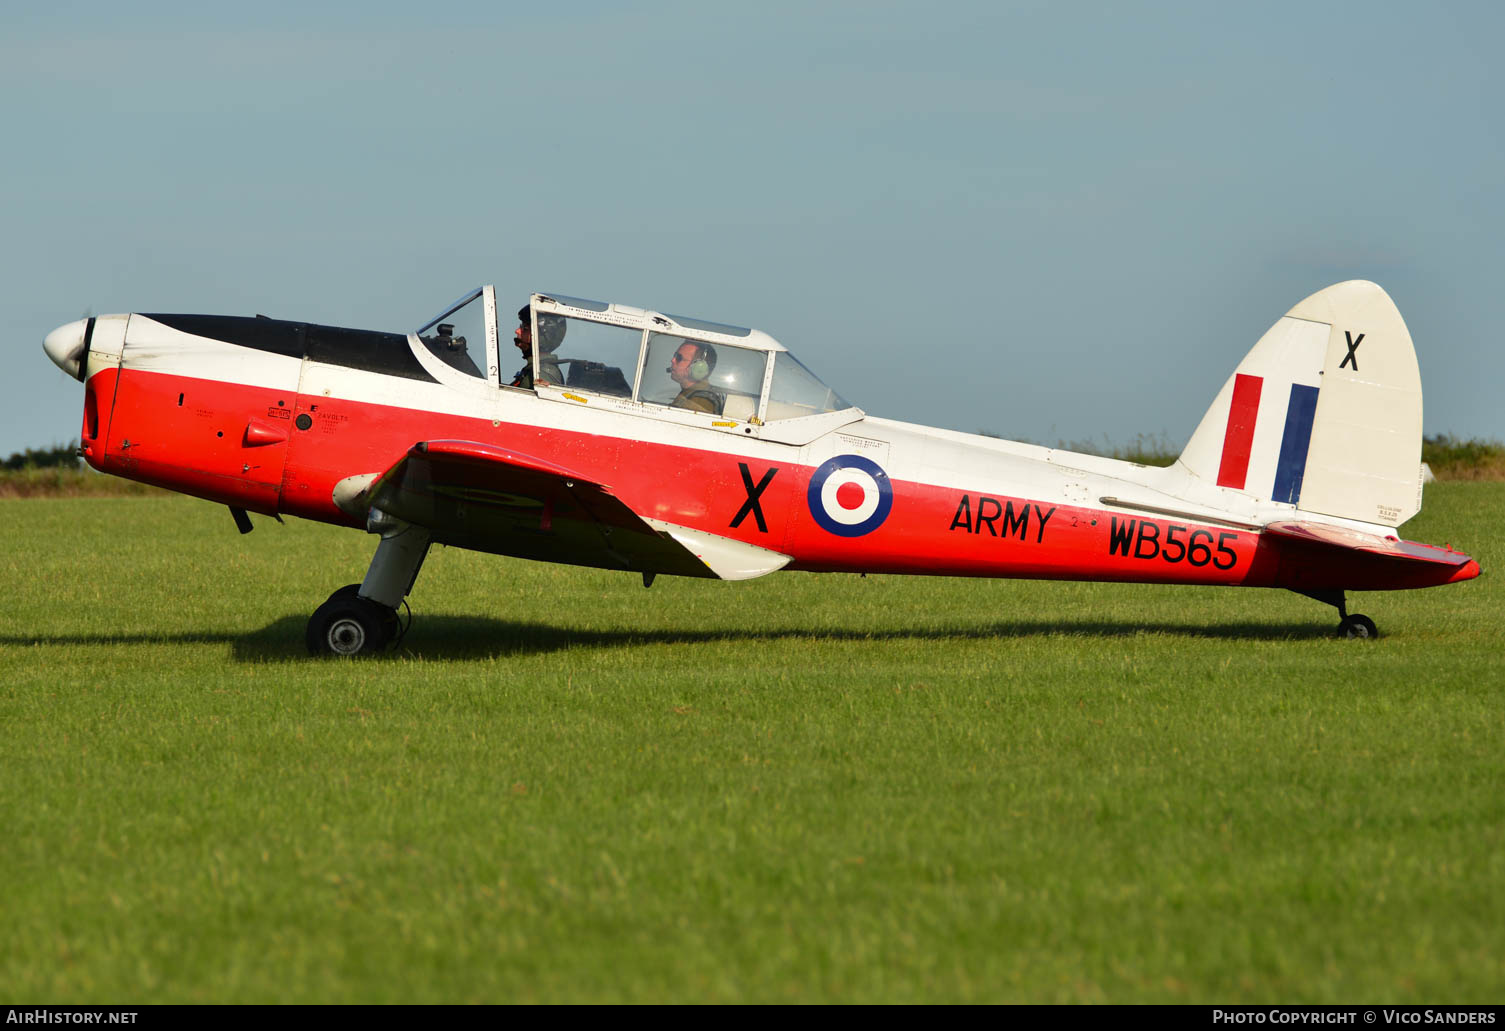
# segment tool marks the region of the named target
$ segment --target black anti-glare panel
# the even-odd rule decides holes
[[[272,319],[231,316],[142,313],[145,317],[185,333],[300,359],[306,356],[313,361],[416,380],[436,382],[413,354],[406,337],[400,334],[313,325]]]
[[[296,358],[303,358],[302,324],[272,319],[209,315],[142,313],[144,317],[189,334]]]
[[[416,380],[438,382],[419,362],[413,352],[405,335],[324,326],[308,325],[306,329],[307,358],[313,361]]]

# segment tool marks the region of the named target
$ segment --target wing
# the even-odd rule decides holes
[[[711,533],[640,516],[608,487],[551,462],[508,449],[472,441],[440,440],[416,443],[404,457],[341,505],[364,512],[373,508],[430,530],[435,541],[465,548],[546,561],[674,575],[746,579],[779,570],[791,557]]]

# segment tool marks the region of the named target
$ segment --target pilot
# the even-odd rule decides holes
[[[675,407],[685,408],[720,415],[724,409],[725,395],[711,388],[707,380],[717,361],[716,352],[710,344],[686,341],[679,346],[671,360],[671,364],[666,370],[681,390],[670,404]]]
[[[539,315],[539,368],[535,371],[532,360],[533,351],[531,305],[524,305],[518,312],[519,327],[515,330],[514,343],[526,360],[524,367],[518,371],[510,385],[530,389],[534,388],[535,378],[540,382],[563,386],[564,377],[558,360],[554,357],[554,353],[562,342],[566,332],[565,320],[561,316],[544,314]]]

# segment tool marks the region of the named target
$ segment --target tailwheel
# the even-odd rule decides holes
[[[1323,603],[1332,605],[1337,608],[1341,621],[1337,628],[1336,636],[1347,639],[1373,639],[1379,637],[1375,622],[1365,615],[1348,613],[1345,592],[1341,590],[1309,590],[1297,588],[1290,588],[1295,592]]]
[[[1378,637],[1376,624],[1367,616],[1358,614],[1344,616],[1338,627],[1338,637],[1350,639],[1373,639]]]
[[[306,641],[309,652],[314,655],[356,656],[373,654],[382,650],[396,637],[399,625],[395,610],[369,599],[358,597],[360,585],[353,584],[336,591],[312,616],[307,626]]]

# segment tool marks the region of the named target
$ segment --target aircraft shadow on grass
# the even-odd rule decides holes
[[[664,629],[580,630],[539,623],[453,615],[431,615],[418,618],[399,646],[386,653],[387,657],[450,659],[507,657],[549,653],[569,648],[606,648],[634,646],[783,641],[890,642],[913,641],[954,641],[1064,636],[1092,639],[1130,638],[1143,634],[1160,634],[1191,639],[1284,641],[1333,638],[1330,627],[1302,622],[1252,622],[1204,625],[1174,622],[1091,621],[1069,622],[1034,620],[868,631],[828,628],[781,627],[715,630]],[[0,645],[90,645],[231,644],[233,659],[244,662],[282,661],[309,658],[305,645],[305,619],[289,615],[251,633],[239,634],[220,631],[108,634],[0,635]]]

